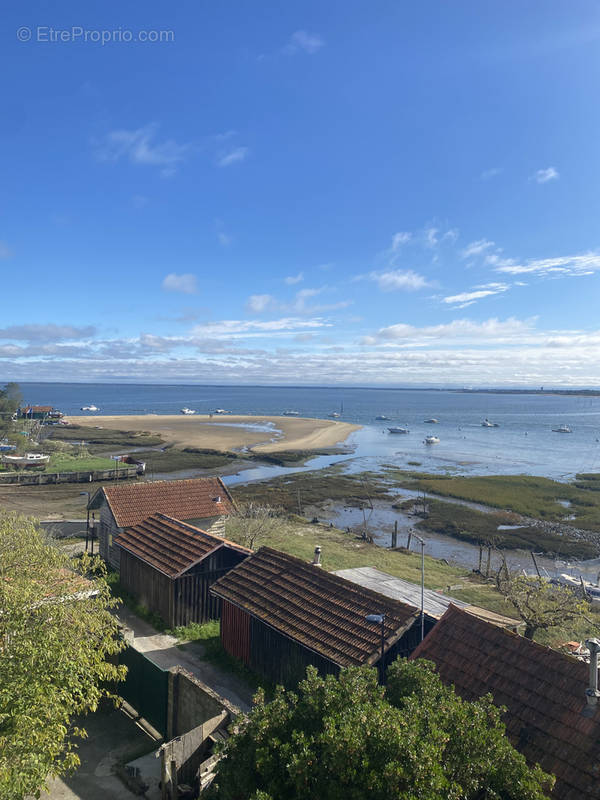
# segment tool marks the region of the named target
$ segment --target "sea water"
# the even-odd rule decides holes
[[[183,406],[194,409],[200,414],[213,412],[219,407],[236,414],[273,416],[294,410],[302,417],[328,418],[333,413],[340,414],[339,420],[364,426],[345,441],[353,450],[352,458],[345,458],[347,470],[358,471],[387,464],[403,469],[464,474],[530,474],[567,480],[579,472],[600,471],[600,397],[559,395],[488,393],[449,391],[322,387],[209,386],[196,385],[21,383],[25,404],[52,405],[68,415],[82,414],[81,406],[95,404],[99,409],[96,415],[147,414],[177,414]],[[409,428],[409,434],[390,434],[387,428],[395,425]],[[567,424],[572,430],[571,434],[556,433],[552,429]],[[437,435],[440,444],[425,445],[426,435]],[[328,465],[327,458],[312,461],[312,469]],[[499,426],[488,428],[480,425],[487,418]],[[426,424],[425,420],[434,417],[440,424]],[[376,421],[382,414],[390,420]],[[246,479],[255,477],[247,470]],[[279,474],[276,467],[268,473]],[[227,417],[218,420],[226,425]]]

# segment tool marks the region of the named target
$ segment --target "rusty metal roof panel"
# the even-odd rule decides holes
[[[115,538],[114,543],[120,547],[169,577],[176,578],[222,546],[250,555],[250,550],[161,513],[152,515],[137,525],[128,528]]]
[[[435,627],[413,653],[410,659],[425,658],[434,662],[443,681],[456,687],[457,692],[466,699],[471,700],[490,692],[496,704],[506,706],[507,712],[504,719],[508,737],[531,763],[539,763],[544,770],[557,776],[557,781],[551,797],[560,800],[600,798],[600,706],[590,717],[581,714],[587,707],[585,692],[588,685],[588,665],[574,658],[533,642],[517,634],[478,618],[452,605]]]
[[[385,647],[386,651],[410,627],[418,615],[417,609],[364,588],[292,556],[264,546],[256,553],[211,586],[211,592],[245,610],[250,614],[283,634],[341,666],[345,666],[373,663],[379,659],[381,634],[379,625],[367,622],[365,618],[368,614],[385,613]]]

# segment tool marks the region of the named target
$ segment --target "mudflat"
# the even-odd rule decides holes
[[[129,431],[147,431],[161,436],[165,443],[181,447],[193,447],[224,451],[239,450],[246,447],[257,454],[299,450],[313,450],[332,447],[345,441],[349,435],[361,426],[340,421],[276,416],[208,415],[149,415],[93,416],[72,416],[67,419],[74,424],[90,427],[101,427]]]

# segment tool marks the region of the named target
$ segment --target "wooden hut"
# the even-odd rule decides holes
[[[134,596],[150,610],[157,614],[171,627],[218,618],[220,601],[209,595],[209,586],[250,555],[251,551],[246,548],[163,514],[156,513],[134,526],[127,528],[113,541],[120,554],[120,582],[124,589]]]
[[[412,654],[411,659],[423,658],[434,662],[442,682],[454,686],[457,693],[467,700],[473,700],[491,692],[495,704],[503,708],[502,718],[506,725],[506,735],[529,762],[556,776],[556,784],[549,796],[555,800],[598,800],[600,796],[600,706],[596,689],[598,665],[592,667],[582,661],[532,641],[504,628],[474,616],[467,611],[451,605],[433,630]]]
[[[135,526],[154,513],[159,512],[190,523],[211,534],[224,535],[226,517],[235,512],[235,502],[219,477],[209,477],[183,480],[145,482],[103,486],[90,499],[88,509],[101,512],[99,523],[95,526],[99,542],[100,556],[115,569],[120,568],[120,554],[114,544],[116,537],[128,527]]]
[[[408,655],[420,641],[419,611],[415,608],[377,593],[325,571],[321,567],[267,547],[259,550],[211,586],[211,594],[221,600],[221,639],[224,649],[256,672],[277,683],[293,686],[304,677],[308,665],[315,665],[322,674],[338,674],[340,667],[378,664],[381,656],[381,625],[367,621],[367,615],[384,614],[383,638],[384,668],[399,655]]]

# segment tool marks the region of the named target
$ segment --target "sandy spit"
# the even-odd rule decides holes
[[[208,415],[162,415],[148,414],[142,415],[99,416],[69,416],[68,421],[74,424],[90,427],[100,427],[128,431],[146,431],[160,435],[166,443],[181,447],[194,447],[225,451],[230,451],[248,448],[257,453],[271,453],[279,451],[310,450],[333,447],[344,442],[352,432],[358,430],[361,426],[339,421],[275,416],[213,415],[211,419]],[[243,425],[264,425],[271,422],[273,428],[267,432],[236,426]]]

